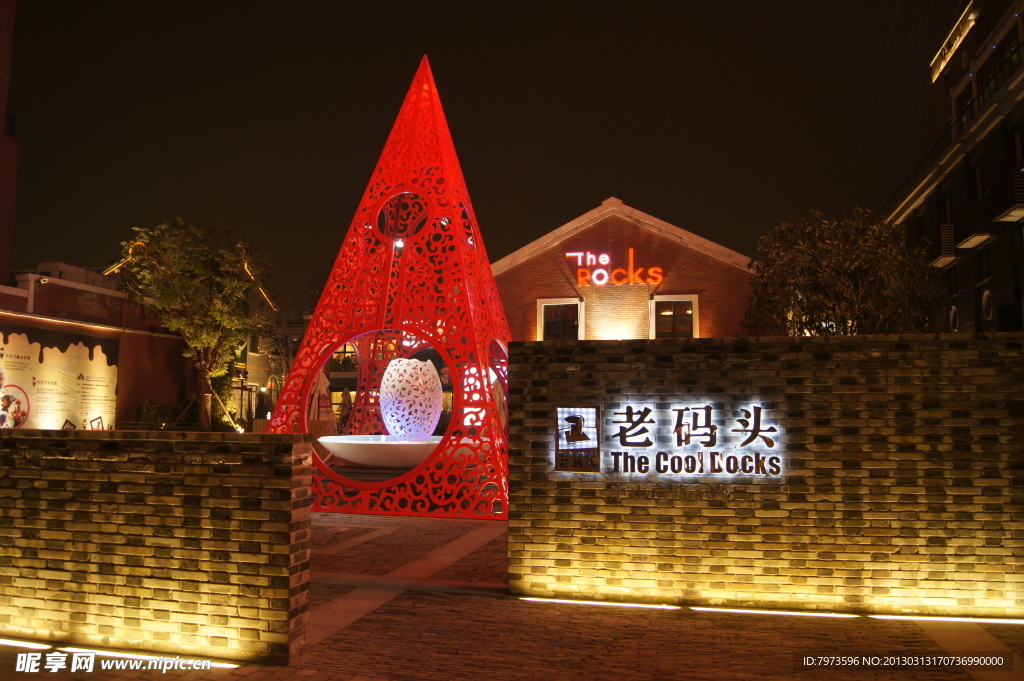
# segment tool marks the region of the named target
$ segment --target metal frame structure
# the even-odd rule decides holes
[[[507,514],[507,344],[511,336],[429,65],[424,56],[340,250],[271,417],[268,433],[308,432],[307,408],[318,373],[336,350],[348,342],[357,349],[358,381],[352,408],[343,430],[345,434],[385,434],[378,401],[380,380],[391,358],[413,356],[429,349],[447,367],[453,407],[445,434],[432,454],[419,467],[384,482],[364,482],[346,478],[314,454],[314,510],[382,514],[488,518],[504,518]]]

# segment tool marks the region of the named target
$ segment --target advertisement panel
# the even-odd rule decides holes
[[[65,429],[113,429],[116,411],[118,340],[3,324],[0,328],[0,428]]]

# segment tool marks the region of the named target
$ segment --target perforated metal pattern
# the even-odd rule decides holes
[[[319,369],[344,342],[355,345],[359,371],[358,385],[345,434],[384,434],[378,399],[381,378],[392,358],[409,357],[431,346],[449,369],[453,396],[452,416],[440,444],[422,466],[383,483],[358,482],[344,477],[316,458],[313,485],[315,510],[392,514],[470,517],[505,517],[507,497],[507,434],[502,415],[507,388],[507,346],[510,334],[429,65],[424,57],[343,243],[273,413],[268,432],[307,432],[306,407]]]

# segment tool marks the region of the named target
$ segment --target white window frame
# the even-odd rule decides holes
[[[649,305],[649,339],[656,339],[656,321],[655,314],[656,302],[663,302],[667,301],[680,302],[690,302],[692,311],[693,338],[700,338],[698,294],[666,294],[652,296]]]
[[[547,298],[537,299],[537,315],[536,340],[543,341],[544,311],[544,305],[557,305],[576,304],[578,307],[578,333],[577,340],[585,340],[585,302],[579,298],[573,297],[567,298]]]

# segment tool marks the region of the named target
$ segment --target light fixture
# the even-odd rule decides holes
[[[861,615],[841,613],[829,613],[805,611],[788,611],[770,610],[727,608],[720,608],[702,607],[690,606],[691,610],[707,612],[715,612],[770,615],[798,616],[813,617],[846,618],[857,618]]]
[[[970,617],[934,616],[910,615],[869,615],[868,617],[876,619],[904,620],[921,621],[939,621],[994,624],[1024,625],[1024,619],[1010,619]]]
[[[404,247],[404,240],[400,238],[395,240],[395,247],[396,249],[400,249]]]
[[[48,649],[52,647],[51,645],[25,641],[20,641],[0,638],[0,645],[40,650],[44,649]]]
[[[542,602],[562,604],[571,604],[614,607],[623,607],[648,609],[681,610],[680,606],[656,604],[645,604],[599,601],[593,601],[566,599],[543,598],[537,597],[521,597],[520,600],[536,602]]]
[[[968,236],[955,246],[959,249],[972,249],[982,245],[989,241],[992,235],[987,232],[974,232]]]

